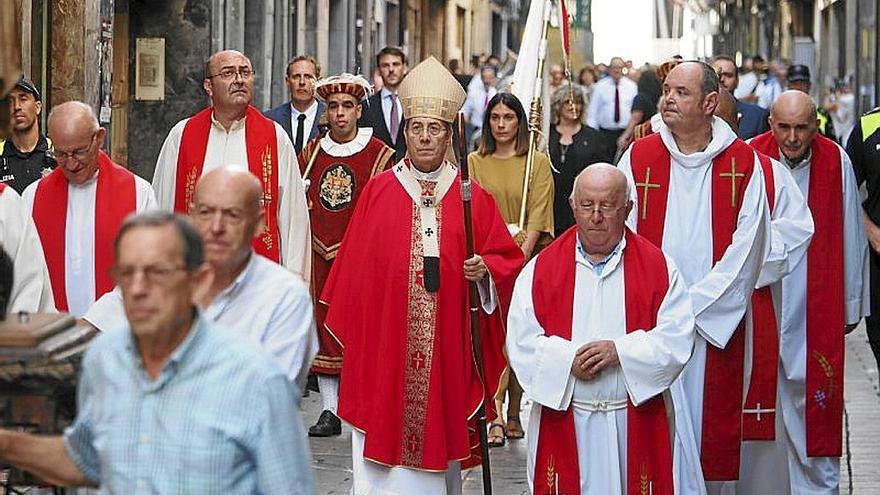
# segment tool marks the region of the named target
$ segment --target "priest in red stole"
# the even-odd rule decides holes
[[[329,124],[329,134],[311,141],[304,149],[299,158],[304,179],[309,185],[306,192],[311,217],[312,247],[312,295],[317,299],[320,295],[340,247],[342,239],[363,189],[371,178],[394,165],[394,150],[373,135],[372,127],[358,128],[357,123],[362,111],[362,102],[373,92],[370,83],[360,76],[342,74],[324,78],[315,84],[316,97],[326,105],[325,115]],[[311,369],[317,376],[322,402],[322,413],[316,424],[309,428],[309,436],[323,437],[341,434],[341,423],[337,416],[339,377],[343,359],[342,348],[324,326],[326,307],[315,300],[319,350]]]
[[[339,417],[352,426],[353,493],[413,494],[428,495],[461,492],[460,469],[480,464],[475,413],[484,405],[489,413],[505,364],[502,352],[504,336],[503,320],[515,277],[523,262],[522,253],[511,237],[492,197],[476,184],[471,184],[475,256],[466,260],[463,205],[457,168],[444,159],[451,143],[452,123],[466,96],[458,83],[439,61],[431,57],[412,70],[400,86],[399,96],[406,121],[405,133],[409,156],[368,182],[361,196],[322,294],[322,303],[329,305],[325,325],[343,346],[345,354],[340,380]],[[479,283],[485,376],[481,379],[476,368],[471,345],[468,314],[468,280]]]
[[[529,423],[529,482],[535,495],[576,494],[584,495],[663,494],[695,493],[676,487],[673,474],[672,409],[668,390],[689,359],[694,345],[694,319],[687,287],[674,264],[653,243],[625,228],[626,217],[633,204],[629,196],[626,176],[610,164],[596,164],[585,169],[577,178],[569,201],[577,223],[526,265],[517,281],[508,318],[507,346],[509,359],[528,396],[534,400]]]
[[[817,133],[816,105],[809,96],[797,91],[787,91],[778,98],[771,110],[771,131],[754,138],[751,143],[756,149],[780,161],[788,168],[811,209],[815,231],[805,257],[783,280],[779,297],[781,303],[779,389],[779,404],[775,441],[752,447],[754,459],[760,458],[761,464],[739,483],[739,492],[805,493],[830,494],[839,491],[839,459],[842,450],[844,338],[868,311],[867,281],[865,274],[868,253],[861,215],[859,194],[849,157],[839,145]]]
[[[101,149],[105,134],[90,106],[78,101],[72,101],[54,107],[48,118],[48,134],[53,142],[55,158],[59,167],[24,190],[23,198],[29,206],[41,241],[50,277],[56,309],[81,317],[95,300],[114,288],[110,272],[114,262],[114,239],[119,228],[127,215],[157,208],[153,190],[148,182],[113,162]]]
[[[746,333],[751,336],[750,378],[745,396],[742,431],[743,441],[739,480],[726,482],[720,493],[760,493],[771,489],[765,480],[779,477],[779,473],[785,471],[784,454],[775,456],[784,462],[768,462],[768,456],[779,452],[774,441],[778,435],[784,435],[778,397],[779,365],[779,329],[781,325],[782,279],[801,263],[805,256],[814,230],[813,219],[805,199],[789,168],[777,160],[759,152],[759,159],[763,170],[771,223],[770,250],[762,268],[746,321]],[[719,103],[714,114],[725,121],[739,135],[739,115],[736,99],[722,87],[719,92]]]
[[[676,450],[678,478],[689,491],[697,489],[700,467],[708,488],[713,482],[739,479],[744,389],[748,382],[746,362],[752,343],[746,336],[744,317],[769,247],[769,219],[764,177],[758,156],[723,120],[712,115],[718,103],[718,78],[712,67],[700,62],[684,62],[673,69],[666,78],[657,133],[636,141],[622,157],[619,166],[629,178],[634,205],[628,220],[630,227],[659,247],[675,261],[690,292],[697,330],[693,355],[671,390],[676,403],[676,442],[683,446]],[[687,449],[689,434],[699,450],[695,453]]]
[[[247,169],[260,180],[263,190],[263,205],[266,222],[265,231],[254,240],[254,249],[259,254],[281,264],[308,283],[310,275],[310,228],[303,187],[293,146],[283,128],[251,105],[254,86],[254,74],[251,61],[240,52],[229,50],[216,53],[208,59],[203,86],[211,101],[211,106],[177,123],[170,131],[159,154],[153,178],[153,185],[160,208],[186,214],[192,201],[196,183],[204,173],[222,166],[236,166]]]

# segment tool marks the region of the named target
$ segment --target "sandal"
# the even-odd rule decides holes
[[[516,440],[524,438],[524,433],[520,419],[517,417],[514,418],[508,417],[507,426],[506,424],[505,433],[507,439]]]
[[[492,422],[489,427],[487,438],[487,444],[489,448],[501,447],[505,445],[506,441],[505,436],[506,434],[504,424],[502,423]],[[497,432],[496,428],[500,428],[500,433]]]

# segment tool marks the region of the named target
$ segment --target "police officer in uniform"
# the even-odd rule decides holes
[[[51,171],[56,165],[51,155],[51,143],[39,130],[39,119],[42,109],[42,105],[40,93],[32,82],[26,79],[20,79],[8,95],[12,132],[9,140],[0,141],[0,181],[11,187],[21,194],[26,187]]]
[[[866,184],[867,197],[862,204],[864,212],[863,218],[867,237],[870,245],[870,302],[871,316],[867,317],[866,324],[869,341],[876,360],[880,366],[880,106],[863,115],[854,127],[847,144],[846,149],[852,161],[858,185]]]
[[[811,80],[809,68],[805,65],[795,64],[789,67],[787,71],[787,89],[798,90],[810,95],[811,85]],[[824,136],[836,142],[837,138],[831,118],[825,110],[817,107],[818,130]]]

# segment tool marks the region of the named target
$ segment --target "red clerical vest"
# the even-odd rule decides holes
[[[311,140],[300,155],[300,169],[303,174],[313,154],[317,153],[307,178],[311,182],[306,194],[309,209],[312,239],[312,289],[319,340],[319,351],[313,362],[312,371],[321,374],[339,375],[342,364],[342,348],[339,343],[324,327],[327,307],[316,300],[321,293],[355,208],[356,203],[364,187],[371,178],[394,164],[394,150],[373,136],[366,147],[359,152],[347,157],[334,157],[320,149],[320,139]]]
[[[103,151],[99,151],[95,206],[94,258],[95,294],[96,299],[113,289],[114,284],[110,272],[115,260],[114,249],[115,236],[125,218],[136,210],[137,199],[134,175],[126,169],[114,163]],[[61,169],[57,168],[38,183],[33,206],[33,217],[44,250],[56,307],[60,311],[68,311],[65,274],[68,189],[69,184]]]
[[[808,202],[814,221],[814,234],[807,252],[807,271],[806,332],[807,348],[806,379],[806,435],[807,455],[813,457],[839,457],[842,452],[844,341],[845,316],[844,312],[843,215],[842,166],[839,147],[829,139],[817,134],[811,146],[810,172]],[[770,131],[754,138],[751,144],[755,149],[779,160],[779,147]]]
[[[770,285],[754,290],[751,300],[752,316],[752,361],[749,386],[743,409],[743,440],[775,440],[775,410],[777,387],[778,347],[778,327]],[[765,184],[769,207],[772,213],[775,205],[775,181],[772,164],[768,156],[758,153],[765,179]]]
[[[265,211],[266,231],[253,241],[256,252],[276,262],[280,262],[280,238],[277,219],[278,203],[278,154],[275,123],[264,116],[252,106],[247,106],[245,136],[248,165],[250,172],[260,180],[263,192],[263,206]],[[209,107],[192,116],[185,125],[179,148],[176,178],[176,187],[174,205],[174,212],[187,213],[192,202],[197,181],[201,177],[208,144],[213,108]]]
[[[627,494],[634,495],[649,493],[660,495],[674,493],[671,446],[666,408],[662,396],[656,396],[637,407],[628,401],[627,410]],[[575,283],[575,264],[573,255],[577,238],[577,227],[572,227],[539,254],[536,263],[532,288],[532,295],[536,318],[547,336],[557,336],[571,341]],[[661,251],[644,238],[627,230],[623,261],[625,295],[626,333],[641,330],[649,331],[656,326],[657,312],[668,290],[668,273],[665,259]],[[534,477],[534,495],[581,494],[577,447],[573,410],[557,411],[544,407],[541,413]]]
[[[745,331],[742,321],[723,350],[710,345],[706,346],[706,363],[704,383],[701,460],[705,480],[710,481],[735,480],[739,478],[740,453],[741,449]],[[742,199],[754,169],[754,150],[741,140],[737,139],[713,160],[711,197],[713,264],[718,262],[732,242]],[[654,134],[634,142],[631,152],[631,165],[638,196],[638,232],[657,246],[662,247],[671,168],[671,157],[659,134]]]

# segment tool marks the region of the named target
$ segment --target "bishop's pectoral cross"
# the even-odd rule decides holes
[[[646,168],[645,181],[641,183],[636,183],[636,187],[639,188],[640,187],[644,189],[642,196],[642,200],[641,213],[640,218],[645,220],[647,212],[647,205],[648,193],[650,189],[655,188],[660,188],[660,184],[652,184],[650,181],[650,177],[651,167]]]
[[[736,181],[738,178],[741,179],[745,177],[745,173],[736,173],[736,162],[735,157],[731,157],[731,172],[720,173],[718,177],[726,178],[730,178],[731,182],[731,207],[736,209],[737,203],[737,197],[736,190],[737,186]]]

